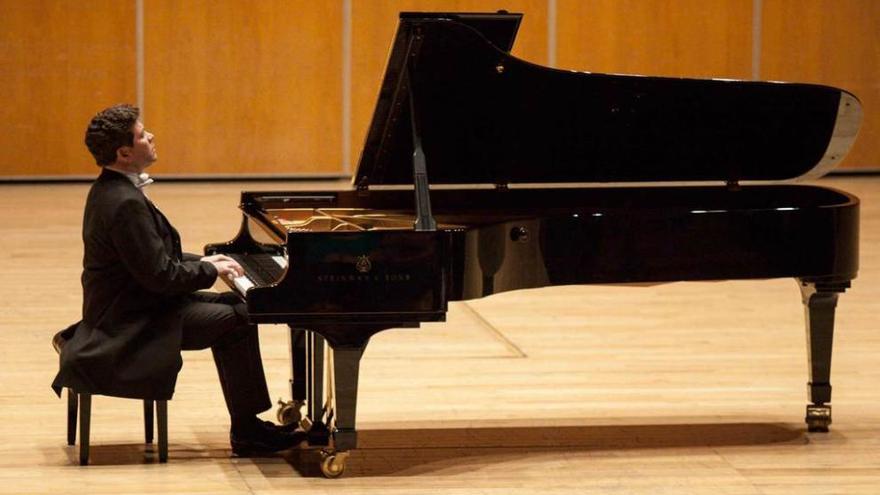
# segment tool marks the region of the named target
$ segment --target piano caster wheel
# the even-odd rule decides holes
[[[279,399],[278,403],[279,407],[277,411],[277,418],[280,425],[300,424],[302,418],[302,414],[301,410],[305,402],[301,400],[284,401]]]
[[[335,452],[324,450],[320,451],[322,456],[321,467],[322,474],[327,478],[333,479],[339,477],[344,473],[346,461],[349,454],[348,452]]]
[[[831,421],[831,405],[808,405],[806,408],[806,418],[805,418],[808,428],[808,432],[828,432]]]

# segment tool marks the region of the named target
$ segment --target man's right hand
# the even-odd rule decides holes
[[[243,275],[244,271],[240,264],[231,258],[220,253],[219,255],[206,256],[201,258],[202,261],[211,263],[217,271],[219,276],[230,280]]]

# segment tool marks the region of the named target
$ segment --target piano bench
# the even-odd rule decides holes
[[[71,388],[67,388],[68,405],[67,414],[67,441],[70,446],[75,445],[76,437],[77,416],[79,415],[80,439],[79,459],[80,465],[88,465],[89,459],[89,444],[92,394],[86,393],[78,393]],[[156,401],[150,400],[143,400],[145,444],[153,444],[154,402],[157,422],[159,462],[163,463],[167,462],[168,455],[167,412],[167,401],[163,400]],[[60,332],[53,337],[52,343],[56,352],[60,353],[66,341]]]

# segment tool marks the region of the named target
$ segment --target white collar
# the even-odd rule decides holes
[[[122,174],[128,178],[132,183],[136,187],[140,189],[154,182],[154,181],[145,171],[139,174],[121,170],[108,166],[104,167],[115,172]]]

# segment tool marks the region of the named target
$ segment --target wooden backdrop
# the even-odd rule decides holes
[[[866,117],[860,136],[844,167],[880,170],[880,15],[880,2],[867,0],[340,0],[316,2],[307,0],[187,0],[0,0],[0,177],[94,176],[96,168],[82,143],[84,126],[96,110],[117,102],[142,102],[145,124],[157,135],[161,173],[193,175],[347,175],[354,169],[372,111],[387,52],[400,10],[491,11],[502,9],[526,14],[513,53],[536,63],[577,70],[658,75],[804,81],[836,85],[856,93],[864,104]],[[138,18],[144,28],[138,37]]]

